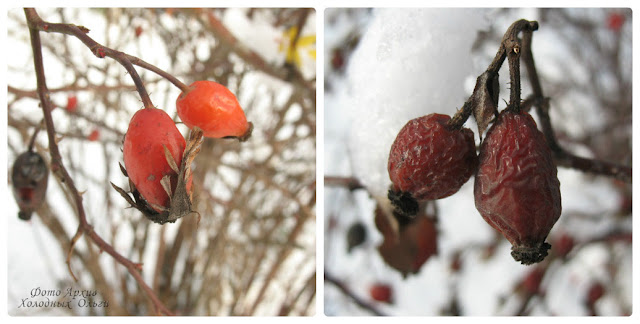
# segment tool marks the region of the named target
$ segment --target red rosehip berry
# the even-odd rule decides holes
[[[404,277],[410,273],[418,273],[423,264],[432,256],[437,254],[437,237],[438,233],[433,220],[424,216],[418,216],[411,220],[411,222],[401,227],[397,236],[385,235],[383,243],[378,248],[379,253],[387,264],[400,272]],[[385,219],[379,219],[378,222],[385,222]]]
[[[139,36],[143,33],[143,29],[142,26],[138,26],[140,25],[136,26],[135,31],[135,36],[137,37],[141,37]]]
[[[611,12],[607,17],[607,27],[611,30],[617,32],[620,30],[623,25],[625,21],[625,17],[622,13],[616,12]]]
[[[391,286],[387,284],[381,283],[375,283],[369,288],[370,295],[372,299],[380,302],[389,303],[389,304],[393,303],[393,292]]]
[[[30,220],[32,213],[43,203],[46,192],[48,181],[48,168],[43,158],[38,153],[31,151],[27,151],[18,156],[14,162],[11,175],[13,195],[18,205],[19,209],[18,217],[23,220]]]
[[[457,192],[475,171],[478,161],[476,153],[473,132],[468,128],[456,129],[447,124],[451,117],[441,114],[431,114],[409,121],[398,134],[391,148],[388,163],[388,170],[392,184],[389,194],[392,203],[403,213],[410,216],[417,212],[417,200],[433,200],[447,197]]]
[[[537,294],[541,292],[540,286],[545,272],[541,267],[536,267],[527,274],[522,282],[522,286],[525,292],[532,295]]]
[[[164,151],[165,146],[178,165],[183,157],[186,143],[184,138],[175,125],[174,121],[163,110],[152,108],[144,108],[135,113],[130,122],[128,130],[125,136],[123,149],[124,161],[128,176],[142,196],[156,211],[161,212],[156,206],[169,207],[170,198],[160,181],[165,176],[169,174],[172,192],[175,191],[178,175],[167,162]]]
[[[339,49],[334,49],[332,53],[331,64],[334,70],[341,70],[344,66],[344,56],[343,52]]]
[[[587,299],[586,301],[587,305],[594,305],[598,300],[604,296],[605,290],[604,286],[599,282],[595,282],[590,285],[587,295]]]
[[[190,128],[196,126],[203,130],[204,136],[213,138],[234,137],[244,140],[249,137],[252,129],[252,124],[247,121],[245,114],[234,94],[221,84],[211,81],[197,81],[190,85],[191,90],[181,93],[176,102],[178,114],[182,121]]]
[[[72,96],[68,96],[67,101],[66,110],[70,112],[75,112],[77,108],[77,97],[73,95]]]
[[[551,229],[561,214],[561,200],[557,170],[550,150],[542,133],[538,130],[535,121],[526,111],[518,113],[506,110],[501,113],[489,130],[482,144],[479,157],[480,161],[476,176],[474,190],[476,207],[486,222],[502,233],[512,244],[512,257],[524,264],[531,264],[539,262],[545,258],[550,247],[545,241]]]
[[[558,256],[563,257],[565,257],[570,253],[574,246],[575,242],[573,238],[573,237],[566,233],[563,233],[560,237],[555,240],[554,245],[554,249]]]
[[[87,139],[90,141],[95,141],[99,140],[100,136],[100,133],[98,129],[95,129],[88,135]]]

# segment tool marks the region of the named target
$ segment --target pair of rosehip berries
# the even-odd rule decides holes
[[[433,114],[410,120],[399,133],[391,149],[388,164],[392,187],[389,191],[389,198],[396,208],[394,214],[398,217],[409,217],[417,211],[418,200],[432,200],[444,198],[456,193],[471,175],[475,174],[474,194],[476,207],[486,222],[503,234],[512,245],[512,255],[515,260],[527,264],[537,263],[544,259],[550,246],[545,240],[561,213],[561,202],[557,169],[543,134],[539,131],[533,118],[527,112],[515,112],[505,108],[498,116],[488,131],[477,156],[472,130],[465,128],[460,129],[449,125],[450,116]]]
[[[141,196],[147,201],[152,208],[159,212],[161,207],[169,207],[170,198],[161,183],[161,179],[169,174],[172,192],[174,192],[178,181],[178,175],[168,163],[165,153],[165,147],[178,165],[182,161],[186,143],[184,138],[169,115],[161,109],[151,108],[144,108],[135,113],[130,122],[128,130],[125,136],[123,149],[124,161],[128,176]],[[244,141],[250,135],[252,128],[234,94],[222,85],[212,81],[197,81],[190,85],[190,90],[182,93],[177,99],[176,104],[178,114],[183,123],[190,128],[197,127],[201,129],[206,137],[219,138],[234,137]],[[187,189],[190,193],[191,178],[186,183]]]

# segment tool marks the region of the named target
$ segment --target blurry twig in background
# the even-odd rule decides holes
[[[325,269],[324,274],[324,278],[325,282],[329,283],[336,287],[343,294],[352,300],[355,304],[377,316],[387,316],[380,311],[374,306],[358,297],[351,291],[349,287],[343,283],[334,276],[329,271]]]

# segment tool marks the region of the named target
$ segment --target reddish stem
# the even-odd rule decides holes
[[[73,180],[64,166],[59,149],[56,143],[55,134],[56,134],[51,113],[53,107],[50,101],[45,77],[39,29],[34,26],[32,19],[39,18],[34,9],[24,8],[28,22],[34,61],[37,83],[37,90],[42,106],[49,143],[49,150],[51,158],[51,171],[57,175],[66,186],[73,198],[75,203],[75,208],[78,214],[79,224],[77,236],[81,233],[87,234],[91,239],[101,250],[106,252],[113,257],[116,261],[125,266],[138,283],[142,289],[152,301],[158,312],[162,314],[173,315],[164,305],[157,296],[145,282],[137,268],[137,264],[118,253],[110,244],[105,241],[94,231],[92,226],[87,221],[85,212],[82,201],[82,197],[75,185]],[[52,26],[48,25],[50,30]]]

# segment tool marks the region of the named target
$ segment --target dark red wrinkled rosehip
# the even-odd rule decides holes
[[[18,217],[23,220],[30,220],[32,214],[43,202],[47,187],[48,181],[48,168],[43,158],[37,153],[30,150],[19,155],[14,162],[11,175],[12,183],[12,189],[14,197],[18,205],[19,209]]]
[[[389,198],[396,207],[400,206],[410,217],[417,212],[417,204],[414,200],[433,200],[447,197],[457,192],[474,172],[478,162],[472,130],[465,128],[457,129],[448,125],[450,117],[442,114],[430,114],[410,121],[401,129],[391,148],[388,163],[388,171],[393,185],[389,193]]]
[[[551,229],[561,214],[561,200],[557,170],[550,150],[542,133],[538,130],[535,121],[527,112],[516,113],[505,109],[498,117],[488,132],[482,144],[479,157],[480,163],[477,171],[474,190],[476,207],[486,222],[502,233],[512,244],[512,255],[515,260],[527,264],[537,263],[545,258],[550,247],[545,241]]]

